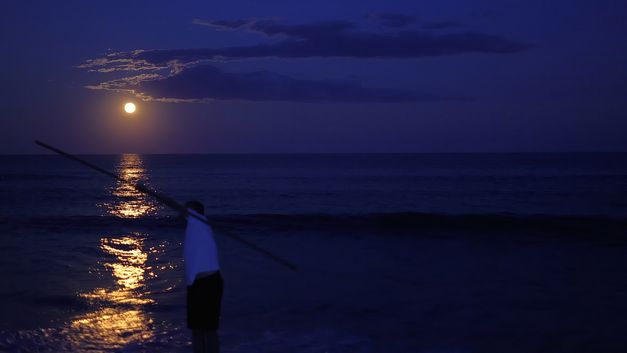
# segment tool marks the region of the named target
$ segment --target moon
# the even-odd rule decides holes
[[[129,102],[124,105],[124,109],[126,113],[131,114],[135,112],[136,111],[136,107],[134,103],[130,102]]]

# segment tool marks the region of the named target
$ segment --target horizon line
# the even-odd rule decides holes
[[[473,152],[465,151],[429,152],[332,152],[162,152],[156,153],[134,152],[118,152],[92,153],[72,152],[75,154],[89,156],[103,156],[131,154],[144,155],[412,155],[439,154],[443,155],[460,154],[625,154],[627,151],[605,150],[599,151],[581,150],[579,151],[471,151]],[[41,152],[43,153],[0,153],[0,156],[34,156],[55,155],[52,153]]]

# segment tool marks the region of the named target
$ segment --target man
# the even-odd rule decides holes
[[[184,242],[185,279],[187,286],[187,327],[192,330],[192,344],[194,353],[217,353],[219,349],[219,343],[217,331],[219,327],[223,282],[219,269],[217,249],[210,226],[191,215],[196,215],[205,221],[204,206],[199,201],[189,201],[185,205],[188,212],[186,232]]]

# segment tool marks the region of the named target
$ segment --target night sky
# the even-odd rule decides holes
[[[451,0],[429,1],[210,1],[188,2],[160,1],[133,2],[127,1],[7,1],[0,3],[1,77],[1,153],[41,153],[32,141],[37,138],[76,153],[274,153],[329,152],[512,152],[627,151],[627,3],[623,1],[558,0],[550,1]],[[130,100],[139,108],[132,117],[123,112],[123,105]]]

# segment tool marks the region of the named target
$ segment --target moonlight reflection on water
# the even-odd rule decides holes
[[[100,349],[118,349],[134,342],[146,342],[154,336],[151,327],[152,321],[145,309],[146,305],[154,304],[154,300],[146,297],[147,291],[145,287],[145,280],[154,275],[146,264],[149,252],[145,247],[145,236],[139,232],[115,236],[101,237],[100,249],[104,259],[93,273],[106,275],[110,273],[115,282],[112,288],[97,288],[91,292],[78,294],[99,309],[74,318],[70,325],[77,343],[84,349],[90,346]],[[157,205],[129,184],[118,181],[116,185],[111,191],[113,201],[99,205],[111,215],[121,218],[137,218],[154,213],[157,209]],[[135,154],[124,154],[116,169],[119,175],[133,183],[146,181],[146,173],[140,156]],[[159,252],[159,248],[150,250],[150,252]]]

